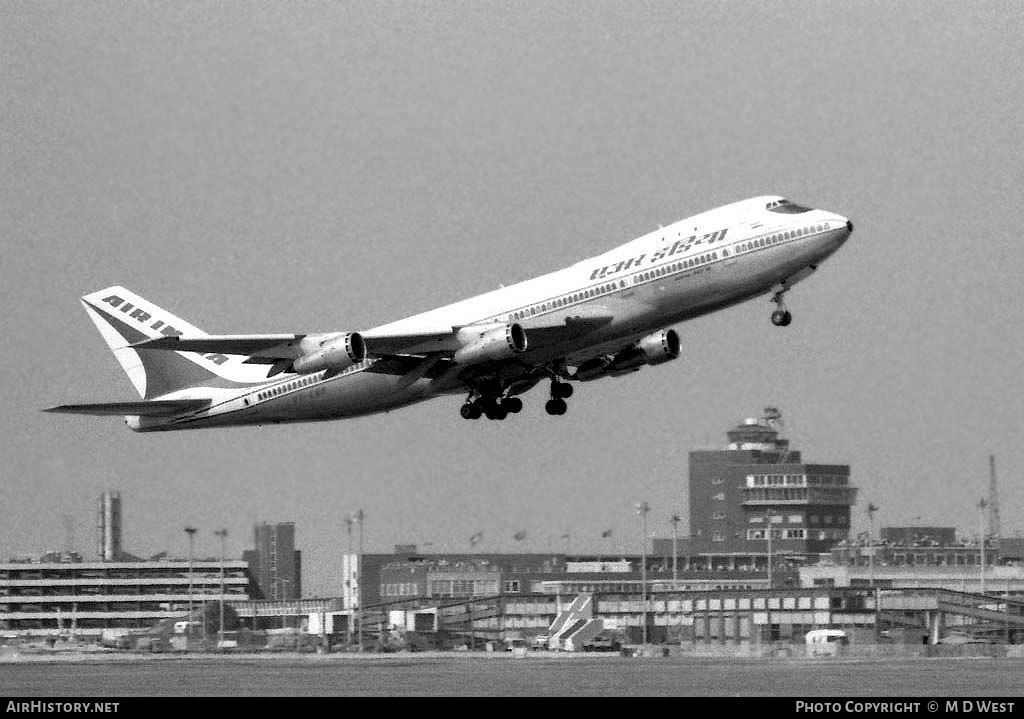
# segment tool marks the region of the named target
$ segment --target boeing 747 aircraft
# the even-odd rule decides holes
[[[126,289],[115,286],[86,295],[81,301],[143,400],[56,406],[45,411],[122,416],[133,431],[148,431],[338,419],[386,411],[442,395],[467,395],[460,414],[467,419],[502,420],[524,407],[520,396],[541,382],[549,381],[548,415],[563,415],[576,383],[614,377],[677,359],[681,341],[671,325],[766,294],[774,305],[770,320],[781,328],[792,322],[783,295],[844,243],[854,228],[848,219],[831,212],[802,206],[775,195],[740,201],[681,220],[571,267],[372,329],[311,334],[210,335]]]

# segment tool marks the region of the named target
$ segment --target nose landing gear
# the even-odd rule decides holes
[[[792,320],[792,315],[788,310],[778,309],[771,313],[771,320],[773,325],[783,327],[788,326]]]
[[[792,314],[787,310],[782,296],[790,289],[784,285],[774,293],[771,301],[777,305],[777,309],[771,313],[771,321],[773,325],[781,327],[788,326],[792,320]]]

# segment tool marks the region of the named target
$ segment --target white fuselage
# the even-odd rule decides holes
[[[827,211],[813,209],[795,214],[766,211],[766,203],[776,198],[762,197],[731,204],[679,221],[567,268],[375,328],[363,334],[413,332],[422,327],[446,327],[513,322],[521,324],[529,338],[531,326],[550,325],[561,317],[598,310],[612,319],[579,338],[530,347],[518,358],[533,365],[564,359],[571,366],[603,354],[613,353],[651,333],[680,322],[788,286],[807,276],[845,241],[852,230],[846,218]],[[430,378],[411,372],[405,376],[371,371],[376,360],[370,358],[334,375],[283,375],[240,389],[192,388],[174,393],[168,398],[214,398],[210,407],[194,414],[167,419],[129,417],[128,425],[139,431],[334,419],[386,411],[443,394],[464,393],[467,388],[451,374]]]

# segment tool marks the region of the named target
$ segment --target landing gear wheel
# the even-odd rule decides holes
[[[563,399],[555,398],[546,402],[545,409],[548,414],[557,416],[566,414],[567,408],[567,404]]]
[[[553,382],[551,388],[551,394],[554,399],[569,399],[573,394],[574,388],[571,384],[564,382]]]
[[[503,420],[508,416],[508,411],[501,404],[493,403],[485,407],[484,413],[488,419],[495,420]]]
[[[502,400],[501,406],[506,409],[508,413],[515,414],[519,413],[523,407],[523,401],[517,397],[510,397]]]
[[[471,420],[479,419],[482,415],[482,411],[479,405],[474,402],[468,402],[460,407],[460,414],[464,419]]]
[[[777,290],[772,297],[771,302],[777,305],[777,309],[772,312],[771,319],[773,325],[783,327],[789,325],[792,320],[792,316],[785,306],[783,296],[790,288],[784,283],[779,285]]]

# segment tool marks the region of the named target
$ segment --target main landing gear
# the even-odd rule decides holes
[[[465,419],[474,420],[484,416],[492,420],[504,420],[510,414],[517,414],[522,410],[523,406],[522,400],[517,397],[505,397],[475,396],[472,392],[460,409],[461,416]]]
[[[550,391],[551,398],[546,402],[545,407],[546,412],[550,415],[557,416],[564,415],[567,410],[567,404],[564,400],[572,396],[574,388],[571,384],[564,382],[558,382],[557,379],[552,379]]]
[[[792,320],[792,314],[786,309],[783,297],[784,293],[790,289],[784,285],[776,291],[771,300],[778,308],[771,313],[771,321],[773,325],[781,327],[788,326]]]
[[[475,390],[469,395],[460,409],[460,413],[463,418],[469,420],[476,420],[483,416],[493,420],[505,420],[509,414],[517,414],[523,409],[523,402],[519,397],[482,394]],[[546,412],[550,415],[564,415],[567,410],[566,399],[572,396],[574,388],[567,382],[562,382],[553,377],[551,383],[550,398],[545,405]]]

